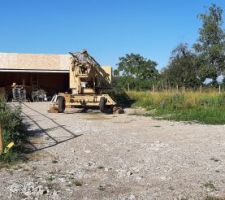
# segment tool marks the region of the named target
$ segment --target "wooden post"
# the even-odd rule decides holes
[[[202,93],[202,85],[200,85],[200,93]]]
[[[129,93],[130,90],[129,84],[129,82],[127,85],[128,89],[127,87]]]
[[[155,92],[155,87],[153,83],[152,92]]]
[[[177,83],[176,88],[178,94],[179,91],[179,87]]]
[[[219,94],[221,94],[221,85],[219,85]]]
[[[3,147],[4,149],[3,144],[3,130],[1,124],[0,125],[0,156],[3,152]]]

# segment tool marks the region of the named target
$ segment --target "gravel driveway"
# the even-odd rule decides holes
[[[85,199],[89,200],[100,199],[172,199],[205,199],[209,196],[225,198],[225,126],[214,126],[154,120],[148,117],[128,114],[134,112],[128,109],[125,115],[105,115],[97,112],[65,114],[47,113],[48,103],[25,103],[23,109],[24,121],[27,125],[31,136],[29,146],[32,151],[28,156],[30,161],[24,163],[20,163],[10,168],[0,168],[0,200],[11,199]]]

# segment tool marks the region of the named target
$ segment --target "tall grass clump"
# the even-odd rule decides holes
[[[23,142],[25,141],[26,135],[24,130],[25,130],[22,122],[21,111],[20,107],[13,108],[6,104],[6,102],[2,100],[0,100],[0,124],[2,128],[3,132],[3,143],[5,148],[10,142],[14,142],[15,145],[14,148],[4,152],[0,157],[0,162],[11,162],[18,159],[19,157],[19,152],[21,152]]]
[[[186,92],[135,92],[133,91],[128,93],[129,97],[135,102],[132,106],[145,108],[149,111],[155,111],[153,112],[149,112],[152,116],[159,117],[165,119],[183,121],[196,121],[201,123],[212,124],[225,124],[225,94],[219,94],[216,92],[210,91],[212,92],[190,92],[192,91]]]

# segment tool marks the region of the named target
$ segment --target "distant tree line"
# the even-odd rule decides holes
[[[157,63],[150,59],[145,58],[139,54],[131,53],[119,58],[119,62],[116,69],[114,71],[114,78],[113,83],[115,87],[133,90],[139,90],[154,89],[154,87],[161,88],[172,88],[176,87],[195,88],[205,85],[214,86],[215,88],[219,84],[217,80],[218,76],[225,75],[225,32],[222,27],[223,25],[223,9],[213,3],[206,12],[198,16],[202,23],[196,43],[192,45],[192,48],[189,48],[188,44],[184,43],[178,45],[172,52],[168,65],[160,72],[156,69]]]

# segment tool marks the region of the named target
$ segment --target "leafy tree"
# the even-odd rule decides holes
[[[150,89],[153,83],[157,78],[159,74],[156,68],[157,64],[156,62],[149,59],[147,59],[140,55],[131,53],[132,54],[127,54],[123,57],[119,58],[118,68],[114,71],[114,75],[116,75],[117,81],[117,85],[124,88],[135,89]]]
[[[199,31],[199,38],[197,43],[193,46],[198,56],[197,62],[198,62],[201,68],[199,72],[199,76],[203,82],[206,78],[210,78],[212,79],[214,84],[216,83],[217,76],[224,72],[225,68],[225,36],[224,32],[222,28],[223,21],[222,17],[223,13],[223,10],[219,7],[214,4],[212,4],[209,9],[208,12],[199,15],[199,17],[202,22],[202,26]]]
[[[172,53],[168,67],[162,72],[162,76],[167,84],[168,85],[174,88],[177,84],[179,87],[185,86],[183,87],[192,87],[192,88],[197,86],[201,83],[198,77],[198,67],[196,61],[196,56],[188,49],[188,45],[186,44],[179,44],[172,52]]]

